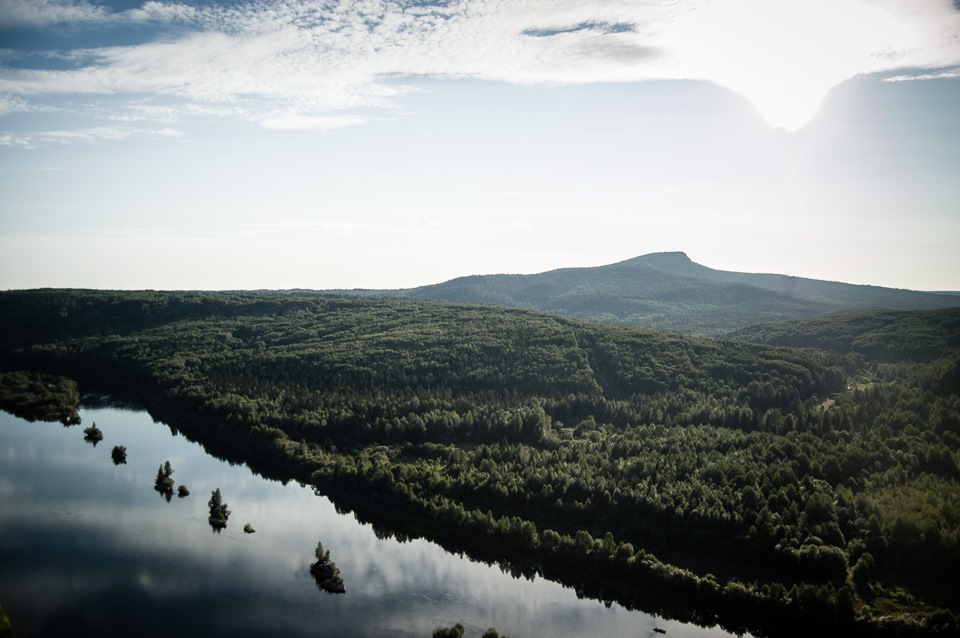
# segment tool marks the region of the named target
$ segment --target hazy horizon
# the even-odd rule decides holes
[[[558,270],[571,270],[601,267],[618,263],[620,261],[600,264],[562,266],[541,271],[520,272],[495,271],[458,274],[443,280],[425,282],[403,287],[378,288],[355,286],[331,288],[289,287],[255,288],[123,288],[92,288],[81,286],[45,286],[33,288],[7,288],[3,290],[56,289],[79,289],[125,291],[152,290],[160,292],[254,292],[258,291],[275,292],[297,291],[349,293],[353,291],[365,291],[380,290],[389,291],[414,289],[448,282],[452,280],[464,278],[507,275],[516,275],[520,276],[541,274]],[[960,290],[937,289],[898,288],[873,284],[862,284],[832,279],[817,279],[817,281],[854,285],[875,286],[885,288],[933,293],[960,294]],[[725,271],[752,274],[786,275],[782,273],[769,271]],[[661,253],[686,253],[682,251],[657,251],[643,255],[635,255],[639,257]],[[708,264],[691,259],[694,263],[715,270],[724,270],[717,268],[713,268]],[[809,279],[800,275],[789,275]]]

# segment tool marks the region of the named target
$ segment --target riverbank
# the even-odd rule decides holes
[[[805,636],[818,632],[841,632],[848,636],[933,636],[928,626],[895,618],[857,618],[851,602],[831,600],[829,591],[817,586],[805,585],[782,591],[748,583],[722,582],[668,565],[642,550],[626,555],[622,542],[611,551],[604,549],[602,540],[591,538],[585,533],[573,537],[548,530],[516,531],[522,521],[485,512],[468,511],[453,503],[425,502],[412,497],[402,484],[384,484],[376,472],[355,472],[358,464],[353,454],[332,454],[313,444],[305,449],[278,432],[263,445],[251,445],[250,437],[231,437],[224,427],[153,392],[145,392],[126,383],[105,381],[95,386],[97,391],[122,396],[122,405],[141,404],[157,420],[197,442],[216,458],[248,465],[254,472],[278,481],[293,480],[312,487],[335,502],[341,511],[353,511],[360,521],[372,523],[384,533],[404,538],[421,537],[438,543],[452,552],[463,552],[514,575],[541,576],[575,589],[579,596],[615,602],[624,607],[703,626],[719,625],[729,632],[774,636]]]

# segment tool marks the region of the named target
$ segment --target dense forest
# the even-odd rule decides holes
[[[134,398],[166,421],[215,449],[229,449],[253,465],[313,485],[339,502],[390,521],[394,529],[458,543],[476,552],[512,559],[511,570],[540,572],[600,597],[693,621],[779,636],[840,627],[853,635],[946,635],[958,632],[960,547],[960,349],[957,337],[959,310],[836,316],[826,325],[802,322],[737,336],[780,344],[790,334],[793,347],[678,335],[600,325],[530,311],[408,300],[288,294],[165,293],[44,290],[0,292],[2,399],[5,410],[23,405],[77,403],[77,388]]]
[[[879,310],[833,314],[808,320],[768,323],[747,327],[732,333],[732,337],[758,343],[823,350],[843,354],[855,354],[868,362],[893,363],[902,361],[917,362],[928,362],[947,357],[960,350],[960,313],[955,308],[909,312],[905,311]]]

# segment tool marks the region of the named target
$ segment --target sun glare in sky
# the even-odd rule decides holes
[[[960,7],[952,0],[683,0],[667,3],[554,0],[522,4],[503,0],[278,0],[274,1],[0,0],[0,287],[202,288],[411,287],[467,274],[540,271],[563,266],[598,265],[660,250],[682,250],[706,266],[921,289],[960,289]]]
[[[917,18],[908,13],[899,16],[888,6],[841,0],[809,0],[805,2],[787,3],[758,0],[728,0],[705,5],[681,22],[667,40],[673,49],[687,56],[691,67],[699,70],[703,77],[739,92],[751,102],[770,125],[796,131],[812,119],[829,90],[847,79],[885,68],[884,57],[914,46],[911,30],[905,20]]]

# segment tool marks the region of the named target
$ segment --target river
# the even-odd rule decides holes
[[[404,636],[430,638],[434,627],[463,623],[466,638],[479,637],[488,626],[514,637],[653,636],[655,626],[671,637],[728,636],[724,630],[685,624],[578,597],[573,590],[542,578],[515,578],[497,568],[451,552],[432,542],[378,537],[371,525],[359,523],[353,515],[338,513],[330,500],[299,484],[272,481],[208,455],[203,448],[140,411],[116,408],[83,408],[81,426],[25,421],[0,411],[0,600],[18,636],[102,635],[238,637],[271,636]],[[339,596],[319,590],[308,570],[320,540],[343,574],[347,592]],[[159,466],[170,460],[176,485],[185,484],[192,494],[167,500],[152,488]],[[208,525],[208,499],[218,487],[231,512],[227,527],[218,534]],[[84,440],[83,428],[96,422],[105,438],[96,446]],[[115,444],[127,447],[127,463],[115,466],[110,456]],[[243,533],[248,522],[256,533]]]

